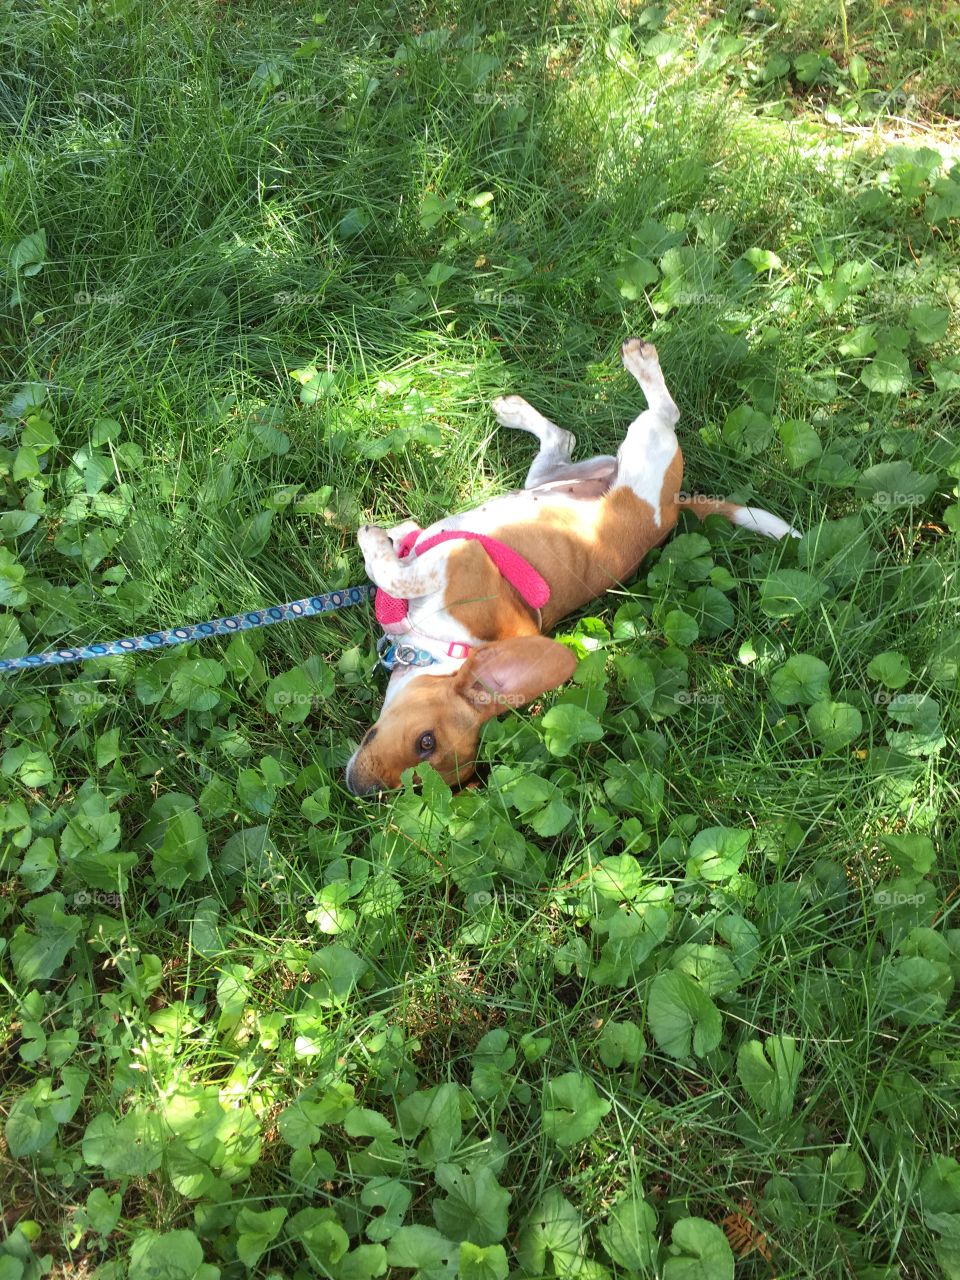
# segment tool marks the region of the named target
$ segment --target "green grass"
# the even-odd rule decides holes
[[[372,620],[364,611],[177,651],[4,679],[0,846],[3,1280],[76,1272],[107,1277],[611,1276],[950,1277],[960,1276],[958,830],[958,223],[956,8],[870,3],[631,7],[482,4],[307,6],[111,3],[7,6],[0,87],[0,359],[3,365],[0,653],[11,655],[206,618],[363,580],[356,524],[433,519],[520,481],[530,456],[523,440],[493,430],[489,399],[518,392],[579,435],[579,455],[614,449],[639,399],[616,357],[626,335],[652,336],[680,410],[687,489],[768,507],[807,531],[785,547],[692,516],[637,577],[564,627],[584,658],[569,689],[487,728],[483,787],[453,795],[437,780],[369,804],[344,792],[341,768],[379,705]]]

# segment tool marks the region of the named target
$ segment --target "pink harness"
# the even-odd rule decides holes
[[[407,534],[397,548],[398,558],[404,559],[411,554],[420,555],[442,542],[457,539],[479,542],[500,573],[517,591],[525,602],[535,610],[542,608],[550,598],[550,588],[545,580],[524,557],[497,539],[467,531],[445,530],[431,536],[417,546],[422,530],[414,529]],[[375,614],[380,626],[396,628],[408,615],[408,600],[388,595],[383,589],[378,589],[375,598]],[[449,656],[466,657],[470,650],[469,646],[454,642],[450,647]]]

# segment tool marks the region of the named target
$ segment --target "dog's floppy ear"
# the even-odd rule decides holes
[[[543,636],[527,636],[507,639],[481,647],[470,656],[454,678],[454,691],[466,700],[479,715],[482,722],[513,708],[524,706],[546,691],[562,684],[570,678],[577,664],[576,656],[570,648]]]

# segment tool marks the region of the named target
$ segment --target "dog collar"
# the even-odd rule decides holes
[[[430,637],[425,637],[429,643],[437,644],[437,651],[419,647],[406,640],[400,640],[390,635],[384,635],[377,641],[378,664],[391,673],[395,668],[418,667],[425,667],[440,663],[447,659],[463,661],[472,653],[472,646],[462,642],[432,641]]]

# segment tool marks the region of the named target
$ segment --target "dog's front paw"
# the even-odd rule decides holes
[[[525,399],[516,395],[499,396],[491,402],[491,410],[501,425],[512,428],[526,429],[531,416],[531,407]]]
[[[408,535],[414,532],[420,532],[420,527],[415,520],[409,519],[408,520],[388,530],[387,535],[395,551]]]
[[[387,531],[378,526],[366,525],[358,528],[357,539],[362,553],[367,574],[375,583],[378,569],[382,569],[385,558],[393,561],[396,557]]]

